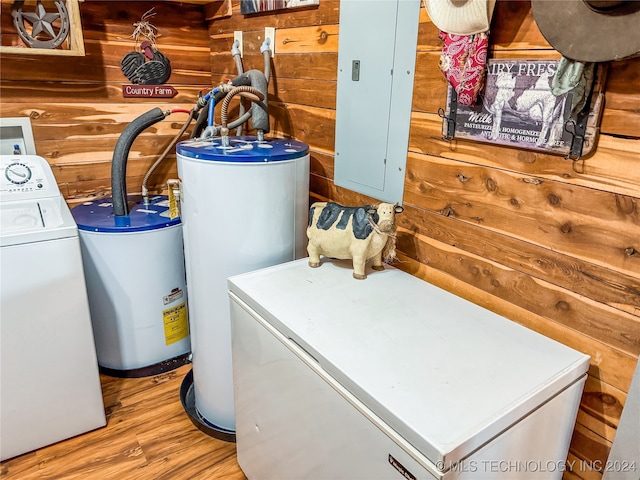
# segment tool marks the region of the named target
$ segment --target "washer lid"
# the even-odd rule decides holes
[[[150,198],[149,204],[145,205],[140,195],[132,196],[128,196],[130,207],[130,214],[125,216],[114,216],[113,211],[113,206],[111,197],[83,203],[73,208],[71,212],[80,230],[105,233],[121,233],[149,231],[177,225],[182,221],[178,218],[170,219],[168,196],[155,196]]]
[[[5,246],[23,244],[77,236],[77,228],[66,203],[62,197],[15,201],[6,201],[0,202],[0,245]]]
[[[351,261],[331,261],[325,258],[320,268],[310,268],[304,259],[232,277],[228,280],[229,290],[283,334],[309,353],[320,366],[433,463],[443,462],[446,467],[467,457],[582,377],[588,369],[590,357],[391,266],[377,273],[368,268],[368,278],[363,281],[353,280]]]
[[[309,146],[301,141],[286,139],[267,139],[259,142],[256,137],[246,136],[239,137],[229,137],[229,145],[223,147],[221,137],[204,140],[195,139],[179,142],[176,148],[177,154],[187,158],[208,161],[239,163],[261,163],[296,159],[305,156],[308,152]]]
[[[29,201],[6,203],[0,204],[0,210],[1,214],[0,218],[1,222],[2,232],[12,234],[10,233],[22,232],[32,230],[36,230],[45,228],[44,219],[40,208],[39,201]]]

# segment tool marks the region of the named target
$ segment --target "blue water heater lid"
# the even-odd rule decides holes
[[[83,203],[71,209],[71,211],[79,230],[106,233],[124,233],[149,231],[177,225],[181,222],[179,217],[171,219],[169,212],[169,201],[167,196],[152,196],[146,205],[140,195],[129,196],[129,204],[136,202],[130,208],[129,216],[114,216],[112,199],[108,197]]]
[[[193,139],[179,142],[176,147],[177,154],[184,157],[207,161],[239,163],[261,163],[296,159],[305,156],[308,152],[308,145],[300,141],[289,139],[266,139],[258,142],[257,137],[247,136],[229,136],[229,146],[223,146],[221,137],[215,137],[207,140]]]

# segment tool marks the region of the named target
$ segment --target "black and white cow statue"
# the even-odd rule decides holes
[[[309,223],[307,228],[309,264],[313,268],[321,266],[320,255],[340,259],[353,259],[354,279],[366,279],[365,268],[366,262],[371,259],[373,270],[384,270],[383,261],[390,262],[395,258],[395,246],[396,230],[395,215],[402,212],[404,208],[396,204],[382,203],[376,206],[345,206],[332,202],[316,202],[310,206]]]

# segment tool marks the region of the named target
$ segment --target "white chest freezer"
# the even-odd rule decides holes
[[[321,268],[311,269],[304,259],[229,278],[228,282],[231,308],[232,346],[238,463],[250,480],[275,479],[371,480],[376,479],[561,479],[589,362],[589,357],[395,268],[373,273],[363,282],[352,279],[351,263],[325,260]]]

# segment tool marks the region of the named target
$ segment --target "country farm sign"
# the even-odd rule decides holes
[[[124,84],[122,87],[122,93],[124,98],[172,98],[177,95],[178,91],[173,86],[163,85],[148,85]]]

